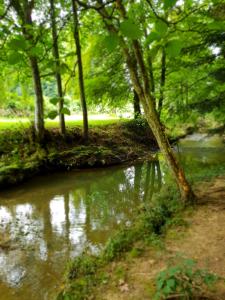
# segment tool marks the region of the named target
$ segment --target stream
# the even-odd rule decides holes
[[[127,224],[132,221],[132,217],[140,204],[144,201],[150,201],[154,194],[159,193],[162,186],[166,184],[169,176],[166,164],[160,156],[159,161],[139,163],[131,166],[121,166],[102,169],[76,171],[38,176],[19,186],[0,193],[0,300],[53,300],[62,285],[63,273],[67,262],[87,248],[96,253],[102,248],[109,237],[123,224]],[[220,137],[216,135],[210,137],[202,134],[195,134],[182,140],[175,148],[177,154],[187,172],[194,174],[199,170],[207,172],[208,168],[225,166],[225,145]]]

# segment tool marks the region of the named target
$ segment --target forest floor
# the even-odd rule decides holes
[[[225,177],[217,177],[213,181],[201,183],[196,189],[198,200],[196,207],[188,208],[184,213],[184,218],[186,226],[172,226],[166,233],[160,246],[152,247],[144,247],[138,257],[132,257],[128,255],[125,259],[110,264],[107,268],[108,277],[107,282],[99,287],[94,295],[90,299],[107,300],[148,300],[153,299],[153,294],[155,290],[155,279],[158,273],[167,267],[171,261],[176,261],[179,256],[186,258],[195,260],[200,269],[205,269],[222,277],[225,278]],[[211,291],[203,291],[203,297],[197,299],[208,299],[225,300],[225,281],[221,280]],[[177,297],[172,299],[178,299]]]

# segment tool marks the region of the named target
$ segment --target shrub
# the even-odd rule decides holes
[[[201,293],[204,286],[208,287],[215,283],[218,278],[215,274],[209,273],[208,271],[201,269],[196,268],[196,262],[190,259],[183,259],[179,264],[169,267],[165,270],[159,273],[156,279],[156,292],[154,296],[155,300],[171,298],[173,296],[179,297],[179,299],[192,299],[197,294]]]

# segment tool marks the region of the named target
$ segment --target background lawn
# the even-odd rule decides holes
[[[31,125],[31,121],[27,118],[0,118],[0,130],[8,130],[23,129],[27,128]],[[89,126],[92,127],[97,126],[101,126],[113,124],[121,121],[125,121],[128,119],[123,118],[119,118],[113,117],[106,115],[90,115],[89,118]],[[82,126],[82,116],[78,115],[79,116],[70,116],[66,118],[66,126],[70,128],[77,126]],[[59,123],[57,119],[53,120],[46,119],[45,124],[46,128],[57,128],[59,127]]]

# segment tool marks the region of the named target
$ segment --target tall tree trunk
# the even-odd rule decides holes
[[[65,123],[65,118],[63,113],[61,112],[63,108],[64,104],[64,98],[62,86],[62,80],[60,72],[60,59],[58,43],[58,36],[56,22],[55,9],[55,5],[54,0],[50,0],[51,14],[51,24],[52,30],[53,50],[53,54],[55,62],[55,75],[57,86],[59,102],[59,117],[60,127],[60,131],[62,135],[65,135],[66,130]]]
[[[166,76],[166,53],[164,48],[163,47],[162,52],[161,66],[161,70],[160,87],[160,94],[158,104],[158,111],[159,117],[161,116],[162,106],[163,108],[164,95],[164,91]]]
[[[137,119],[141,114],[140,101],[137,93],[134,88],[133,106],[134,104],[134,119]]]
[[[73,17],[74,23],[74,38],[76,47],[76,51],[78,63],[79,83],[80,93],[81,103],[83,114],[83,134],[84,140],[88,140],[88,117],[87,106],[86,101],[84,84],[83,73],[83,66],[82,62],[81,49],[79,31],[79,23],[77,9],[77,5],[76,0],[72,0]]]
[[[36,58],[34,57],[30,57],[30,63],[32,71],[33,80],[34,84],[35,96],[35,119],[34,123],[35,127],[35,133],[37,138],[39,142],[42,142],[44,138],[44,131],[45,133],[44,124],[44,109],[43,104],[44,106],[43,94],[42,90],[40,73],[38,63]]]
[[[150,49],[149,45],[147,48],[147,61],[148,67],[147,65],[148,69],[150,78],[150,86],[152,94],[153,96],[155,93],[155,85],[154,72],[152,60]],[[145,38],[147,39],[148,35],[146,28],[144,31]]]
[[[44,138],[45,129],[44,128],[44,104],[40,73],[37,58],[28,53],[28,56],[30,63],[34,85],[35,97],[35,116],[34,120],[35,128],[35,134],[38,141],[42,142]],[[11,0],[11,4],[15,11],[21,23],[22,27],[22,32],[25,38],[29,44],[35,44],[34,37],[31,28],[33,27],[32,16],[32,11],[34,7],[34,1],[30,1],[26,0],[22,1],[18,0]]]

